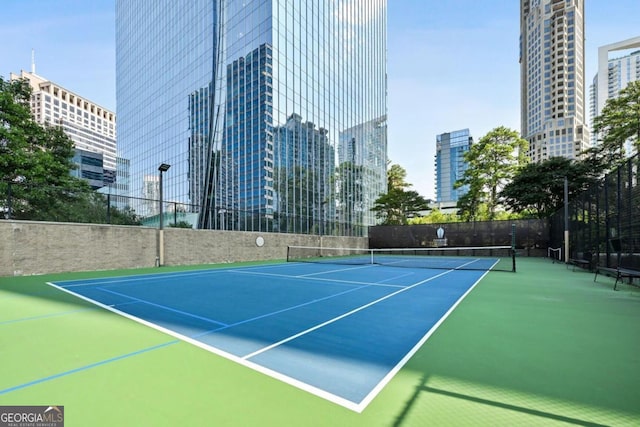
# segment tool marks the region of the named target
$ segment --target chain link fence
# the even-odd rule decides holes
[[[638,184],[638,170],[640,166],[640,157],[636,155],[628,160],[616,170],[610,173],[601,181],[595,184],[569,202],[568,210],[569,242],[569,258],[589,261],[592,267],[598,266],[611,267],[640,268],[640,188]],[[555,213],[550,219],[551,239],[551,247],[564,248],[565,213],[563,209]]]

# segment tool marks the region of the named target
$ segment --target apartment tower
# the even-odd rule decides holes
[[[598,48],[598,71],[593,80],[590,92],[590,116],[591,122],[600,115],[608,99],[616,98],[623,89],[631,82],[640,80],[640,36],[607,45]],[[598,135],[592,131],[591,140],[594,145],[598,143]],[[632,144],[626,146],[628,154],[632,154]]]
[[[529,143],[529,157],[534,163],[553,157],[578,158],[583,150],[589,147],[589,132],[586,123],[585,107],[584,48],[584,0],[521,0],[520,62],[521,66],[521,134]]]

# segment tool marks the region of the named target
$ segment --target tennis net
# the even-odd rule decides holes
[[[341,248],[294,246],[289,246],[287,253],[287,262],[300,262],[357,265],[370,264],[375,264],[399,267],[440,269],[508,271],[516,272],[516,263],[515,252],[511,246],[417,248],[368,249],[364,248]]]

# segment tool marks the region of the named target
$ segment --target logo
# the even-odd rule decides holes
[[[64,406],[0,406],[0,427],[64,427]]]
[[[434,246],[438,247],[442,247],[447,246],[447,238],[445,238],[445,231],[443,227],[439,227],[436,231],[436,239],[434,239]]]

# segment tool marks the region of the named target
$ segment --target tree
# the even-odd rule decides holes
[[[460,219],[456,213],[443,213],[440,209],[434,208],[428,214],[424,216],[411,218],[408,222],[410,224],[436,224],[449,223],[460,222]]]
[[[29,108],[30,95],[31,91],[27,83],[20,81],[6,81],[0,77],[0,181],[13,181],[28,174],[32,169],[31,153],[33,152],[33,143],[43,131],[32,119]]]
[[[640,154],[640,81],[635,81],[628,84],[626,88],[620,91],[618,97],[608,99],[600,115],[594,119],[593,130],[598,134],[600,144],[586,151],[588,161],[597,169],[603,174],[614,169],[626,159],[625,142],[630,140],[636,152]]]
[[[382,225],[407,225],[409,217],[418,216],[420,212],[429,209],[429,202],[421,196],[416,191],[406,191],[402,189],[395,188],[388,191],[388,193],[381,195],[375,202],[374,206],[371,210],[376,212],[376,217],[383,220]]]
[[[404,189],[412,185],[406,182],[407,171],[398,164],[391,164],[387,172],[387,190],[396,189]]]
[[[462,197],[458,204],[461,210],[462,216],[473,216],[482,203],[486,204],[489,219],[495,218],[496,209],[500,202],[499,192],[504,185],[513,178],[518,169],[526,164],[527,160],[526,155],[527,141],[521,138],[517,132],[504,127],[497,127],[484,136],[464,154],[464,158],[468,165],[461,179],[455,183],[455,188],[459,188],[468,184],[469,189],[466,195]]]
[[[482,191],[482,186],[479,181],[470,183],[466,193],[459,197],[457,204],[458,214],[463,221],[474,221],[482,219],[488,215],[484,214],[486,210],[486,203],[484,203],[484,194]],[[459,188],[460,186],[456,184],[455,188]]]
[[[570,197],[584,190],[590,183],[594,181],[595,177],[588,163],[575,161],[564,157],[552,157],[540,163],[532,163],[525,166],[518,172],[511,182],[507,184],[501,192],[501,196],[504,200],[504,204],[516,212],[529,213],[538,218],[545,218],[562,208],[564,200],[564,178],[567,177]]]
[[[85,203],[91,189],[85,181],[70,175],[70,171],[75,167],[71,159],[74,153],[73,143],[60,127],[42,126],[33,120],[29,107],[31,89],[25,80],[6,81],[0,77],[0,194],[8,196],[10,191],[12,213],[14,218],[23,219],[70,221],[78,220],[80,210],[72,208],[79,203]],[[4,202],[0,201],[6,207],[9,203],[9,196]]]
[[[387,193],[382,195],[375,201],[371,211],[376,212],[376,217],[383,220],[382,225],[404,225],[408,223],[408,218],[419,216],[420,211],[425,211],[429,209],[429,201],[425,199],[416,192],[404,190],[412,185],[406,182],[406,170],[399,165],[395,164],[391,164],[387,172]]]

